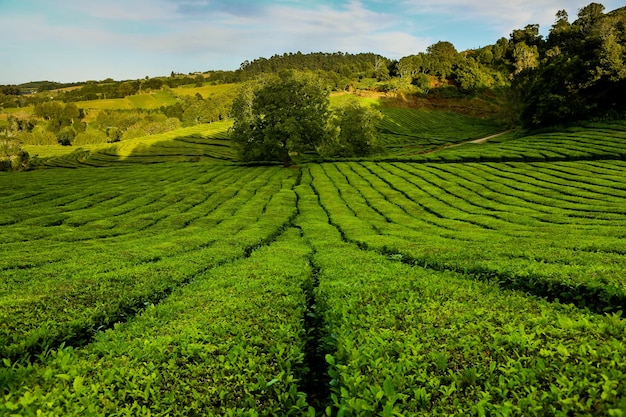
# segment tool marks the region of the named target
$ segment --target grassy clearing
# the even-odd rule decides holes
[[[182,87],[174,88],[170,90],[174,95],[179,96],[193,96],[198,93],[202,95],[202,97],[206,99],[212,95],[219,95],[232,92],[238,89],[240,85],[238,84],[220,84],[218,85],[204,85],[199,87],[197,86],[186,86]]]

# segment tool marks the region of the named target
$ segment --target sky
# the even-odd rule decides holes
[[[558,10],[566,9],[572,22],[580,9],[593,1],[587,0],[323,0],[317,1],[291,0],[0,0],[0,85],[45,80],[65,83],[110,78],[122,80],[168,75],[173,71],[179,73],[214,70],[235,70],[246,60],[292,52],[373,52],[394,60],[424,51],[428,46],[440,41],[449,41],[460,51],[488,45],[529,24],[539,24],[543,35],[547,34]],[[623,0],[601,1],[607,12],[625,5]]]

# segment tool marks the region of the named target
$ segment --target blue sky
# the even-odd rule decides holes
[[[540,23],[542,32],[546,35],[558,10],[566,9],[572,21],[579,10],[592,0],[323,0],[319,1],[283,0],[0,0],[0,84],[14,84],[37,80],[65,82],[105,79],[109,77],[119,80],[168,75],[172,71],[184,73],[217,69],[237,69],[241,62],[288,52],[374,52],[393,59],[425,51],[426,47],[441,40],[452,42],[459,51],[491,44],[501,37],[508,37],[511,31],[531,23]],[[624,5],[623,0],[601,1],[608,11]]]

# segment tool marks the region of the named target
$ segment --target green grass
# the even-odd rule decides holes
[[[169,92],[165,90],[160,90],[152,93],[142,93],[118,99],[105,99],[82,101],[76,102],[77,107],[90,110],[102,110],[131,109],[157,109],[163,106],[174,104],[176,102],[176,98]]]
[[[206,99],[212,95],[221,95],[227,93],[233,93],[239,88],[239,84],[225,84],[211,85],[207,84],[199,87],[194,85],[192,86],[185,86],[171,89],[172,93],[178,96],[193,96],[199,93]]]

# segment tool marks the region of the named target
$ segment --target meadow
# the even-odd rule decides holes
[[[0,375],[0,415],[262,415],[325,416],[501,415],[505,416],[592,415],[621,416],[626,413],[626,325],[622,315],[626,301],[626,167],[623,122],[601,123],[525,136],[511,132],[482,144],[447,145],[493,134],[497,126],[444,112],[419,112],[406,109],[385,109],[384,132],[388,153],[377,159],[306,163],[291,168],[238,165],[226,139],[227,123],[213,123],[166,134],[65,152],[39,148],[40,170],[0,174]]]

